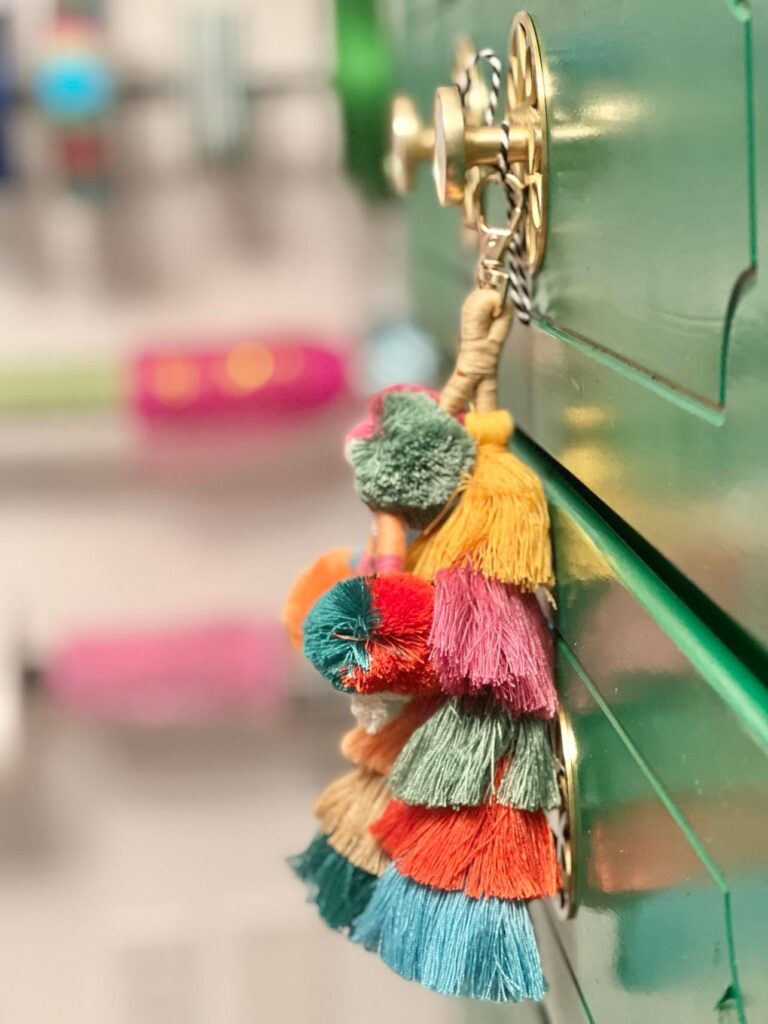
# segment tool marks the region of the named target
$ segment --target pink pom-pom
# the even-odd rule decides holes
[[[523,592],[517,587],[487,578],[468,568],[453,567],[439,571],[435,579],[434,614],[430,637],[430,651],[442,689],[453,696],[472,695],[489,688],[493,690],[495,697],[514,714],[548,718],[554,716],[557,706],[557,696],[553,681],[553,647],[551,635],[535,595]]]

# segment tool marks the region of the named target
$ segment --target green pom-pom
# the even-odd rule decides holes
[[[350,671],[357,667],[368,671],[370,658],[366,645],[366,641],[378,618],[372,607],[369,588],[364,577],[352,577],[340,582],[319,598],[306,617],[303,628],[303,648],[305,656],[334,687],[341,690],[346,689],[343,680]]]
[[[377,882],[377,877],[356,867],[333,849],[323,834],[318,834],[303,853],[290,857],[288,862],[296,874],[309,887],[309,900],[317,905],[319,913],[328,926],[336,930],[348,930],[370,902]]]
[[[475,443],[461,423],[440,408],[428,393],[392,390],[378,397],[374,405],[375,428],[372,435],[352,437],[347,445],[346,455],[355,472],[357,493],[369,507],[403,515],[410,526],[422,527],[429,523],[454,495],[464,476],[471,472],[475,459]]]
[[[395,796],[407,803],[429,807],[474,806],[484,803],[492,789],[497,765],[500,759],[511,754],[515,746],[517,723],[507,712],[494,705],[491,699],[449,700],[423,725],[414,732],[396,760],[389,778],[390,786]]]
[[[561,796],[557,778],[557,761],[551,747],[546,721],[530,718],[520,719],[514,758],[506,770],[499,786],[498,799],[501,803],[524,810],[553,809],[561,804]]]

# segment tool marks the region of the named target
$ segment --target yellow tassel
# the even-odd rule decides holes
[[[330,846],[355,866],[371,874],[381,875],[389,863],[389,859],[369,832],[369,825],[380,816],[391,797],[391,792],[384,777],[365,768],[358,768],[331,783],[317,799],[314,809],[315,814]]]
[[[506,410],[467,413],[465,427],[478,444],[477,457],[473,473],[464,483],[459,500],[444,519],[422,533],[409,550],[406,566],[414,574],[431,581],[439,569],[465,564],[485,576],[532,591],[541,586],[550,587],[554,584],[548,509],[542,485],[536,474],[508,450],[514,422]]]

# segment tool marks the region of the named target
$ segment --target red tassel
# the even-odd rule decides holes
[[[399,872],[422,884],[446,891],[460,890],[470,898],[496,898],[510,900],[543,898],[556,894],[559,888],[559,873],[553,837],[545,816],[541,811],[529,812],[492,803],[481,806],[459,809],[418,807],[392,799],[380,818],[370,826],[370,831],[393,860]]]
[[[428,642],[433,610],[433,591],[431,585],[425,581],[406,573],[397,573],[370,578],[369,583],[374,621],[367,644],[370,660],[367,670],[356,666],[344,681],[360,693],[374,693],[384,691],[414,695],[427,695],[437,692],[439,688],[434,668],[430,660]]]

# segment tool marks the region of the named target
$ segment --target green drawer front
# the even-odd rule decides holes
[[[719,643],[531,447],[521,444],[522,452],[542,472],[551,498],[558,573],[559,684],[563,703],[570,712],[578,747],[579,817],[576,847],[580,906],[574,921],[556,924],[562,955],[577,984],[564,1010],[562,988],[553,991],[551,1019],[559,1024],[583,1015],[600,1024],[643,1024],[652,1019],[687,1024],[724,1020],[760,1022],[768,1018],[768,981],[764,959],[768,941],[768,701],[763,687]]]
[[[515,329],[503,369],[503,394],[527,432],[658,549],[761,644],[768,645],[768,524],[762,512],[768,491],[764,452],[768,429],[767,288],[752,271],[768,228],[768,207],[752,202],[768,163],[767,98],[751,84],[768,76],[768,7],[731,0],[582,0],[529,0],[548,75],[551,215],[547,254],[537,285],[535,327]],[[449,349],[453,344],[461,298],[470,278],[472,256],[461,244],[458,211],[439,209],[426,170],[409,204],[411,270],[417,316]],[[404,4],[399,27],[401,87],[413,94],[428,115],[434,86],[447,80],[454,37],[463,32],[503,53],[514,8],[498,0]]]

